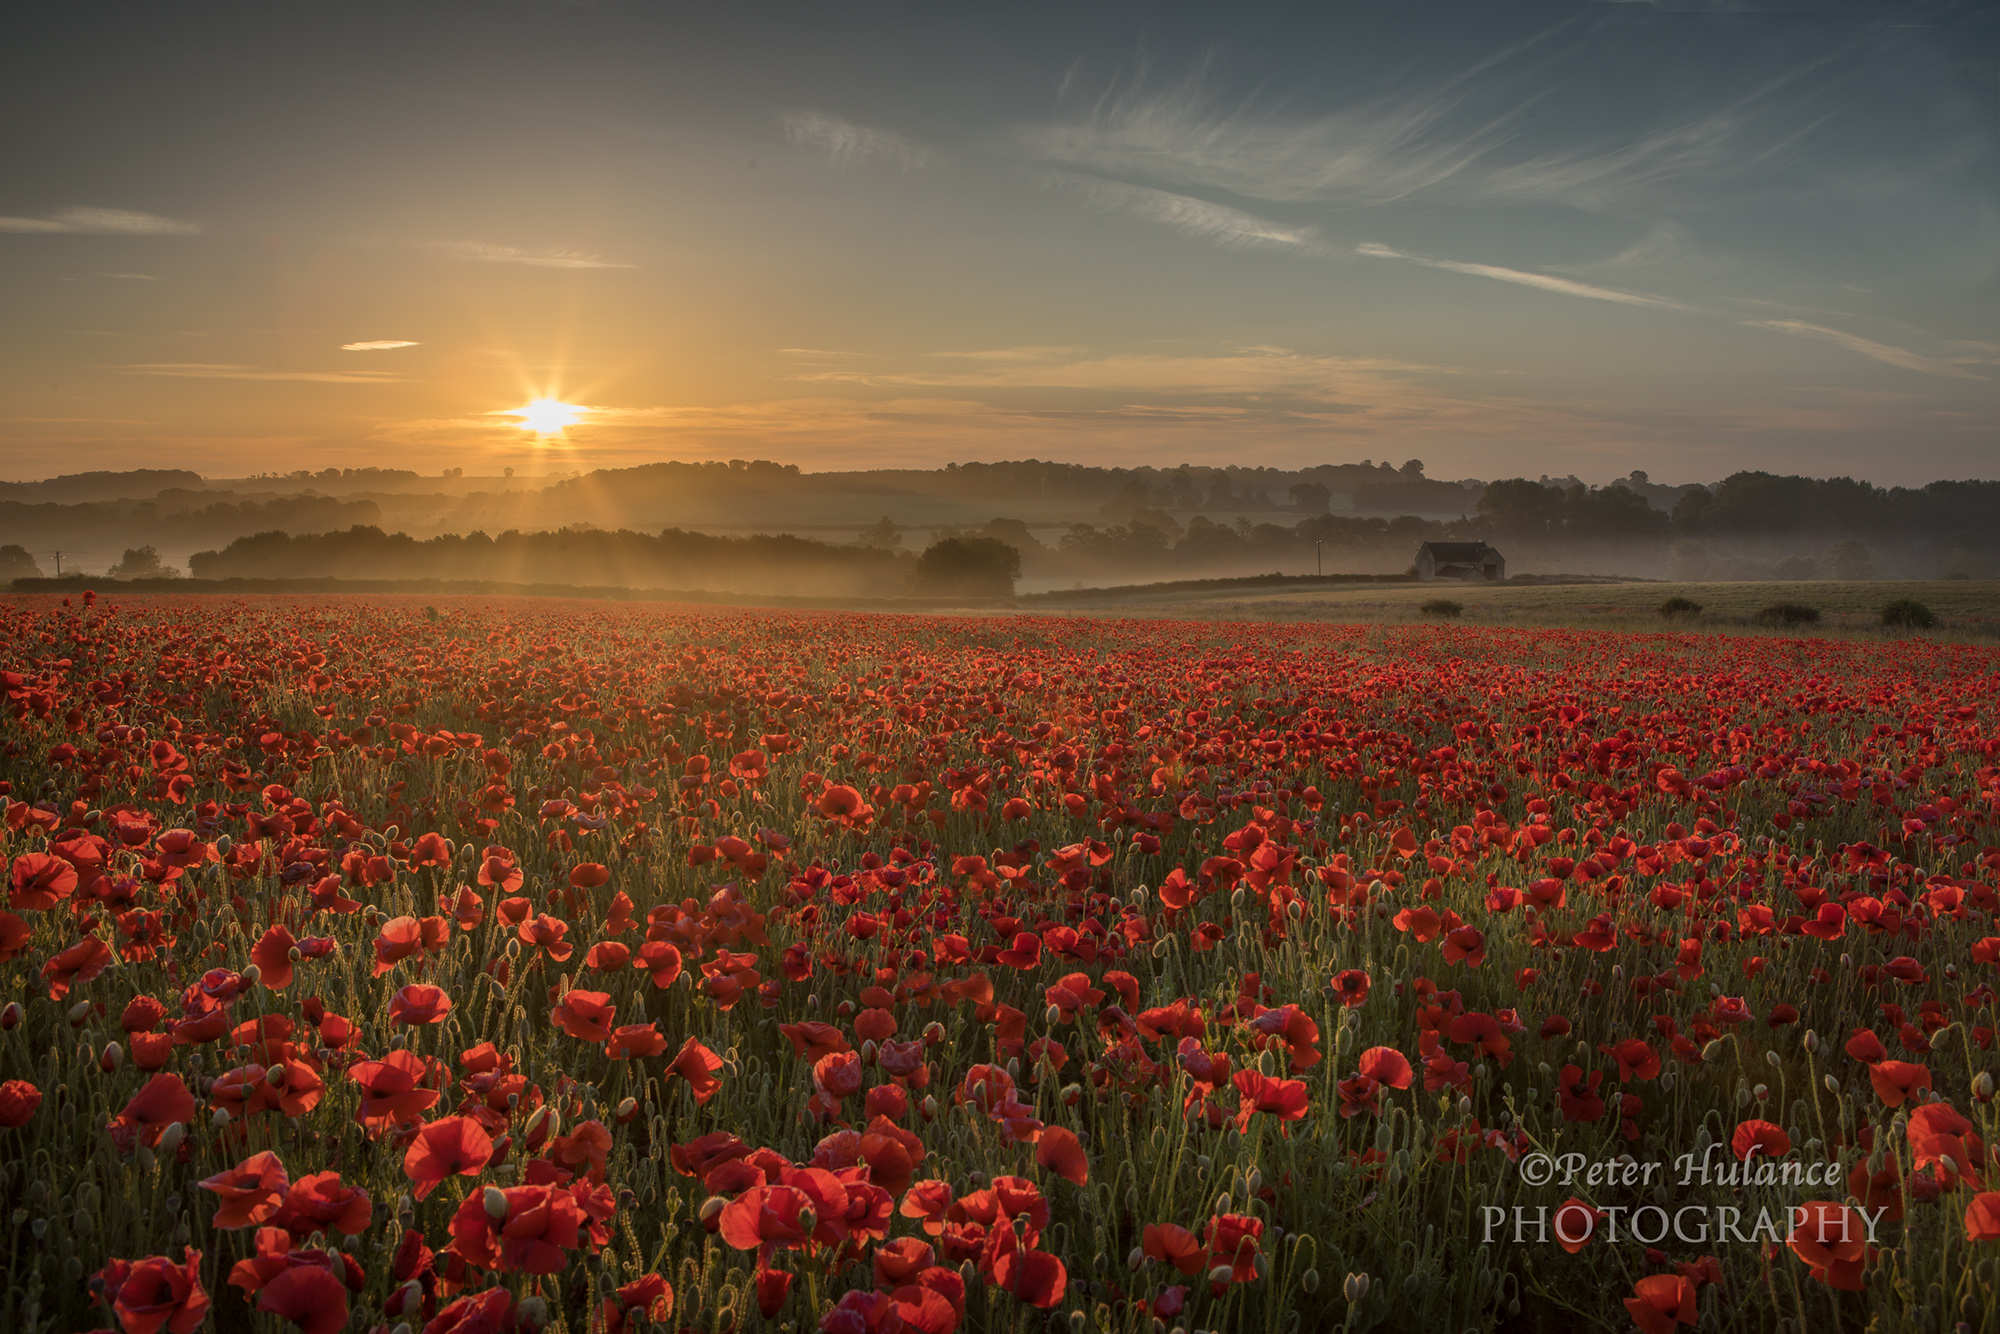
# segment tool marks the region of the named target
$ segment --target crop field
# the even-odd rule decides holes
[[[1993,977],[2000,960],[2000,650],[1968,643],[1435,624],[1306,624],[1023,616],[921,617],[497,598],[103,597],[0,600],[6,901],[0,926],[0,1329],[421,1334],[950,1331],[1989,1330],[2000,1326]]]
[[[1459,619],[1469,624],[1535,626],[1623,630],[1716,630],[1734,634],[1763,633],[1752,620],[1759,610],[1780,602],[1804,605],[1822,613],[1818,624],[1784,630],[1786,634],[1880,637],[1880,609],[1899,598],[1923,602],[1939,620],[1930,637],[1978,642],[2000,639],[2000,580],[1743,582],[1691,583],[1636,581],[1475,585],[1453,583],[1363,584],[1317,590],[1222,591],[1193,594],[1132,592],[1062,604],[1061,614],[1157,615],[1177,618],[1273,621],[1406,622],[1439,619],[1421,610],[1426,602],[1442,598],[1460,604]],[[1673,596],[1696,602],[1702,611],[1668,621],[1657,609]]]

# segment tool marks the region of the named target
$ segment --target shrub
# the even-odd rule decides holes
[[[1445,618],[1455,618],[1461,615],[1464,609],[1461,603],[1448,599],[1438,598],[1427,601],[1421,605],[1420,610],[1424,615]]]
[[[1816,623],[1820,618],[1819,609],[1798,603],[1780,602],[1766,607],[1755,613],[1753,620],[1759,625],[1792,625]]]
[[[920,594],[951,596],[1012,597],[1021,570],[1020,550],[1006,543],[991,537],[951,537],[935,543],[920,555],[910,578],[911,591]]]
[[[1927,605],[1917,600],[1904,598],[1890,601],[1881,609],[1881,624],[1886,627],[1914,629],[1926,629],[1934,627],[1937,622],[1936,616]]]
[[[1703,609],[1703,605],[1683,596],[1674,596],[1663,601],[1657,609],[1658,615],[1669,618],[1698,615]]]

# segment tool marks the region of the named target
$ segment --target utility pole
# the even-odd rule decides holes
[[[61,578],[61,567],[62,553],[58,550],[53,553],[55,559],[56,569],[56,577]]]
[[[1323,578],[1323,569],[1322,552],[1323,540],[1315,538],[1316,575]]]

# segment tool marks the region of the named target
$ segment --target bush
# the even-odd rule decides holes
[[[1817,623],[1821,617],[1818,608],[1790,602],[1781,602],[1766,607],[1755,613],[1753,620],[1760,625],[1794,625]]]
[[[1011,545],[990,537],[951,537],[935,543],[919,556],[910,580],[912,593],[947,596],[1012,597],[1021,567],[1020,552]]]
[[[1914,629],[1929,629],[1937,624],[1937,617],[1925,603],[1912,599],[1896,599],[1886,604],[1881,611],[1881,624],[1886,627]]]
[[[1673,596],[1661,603],[1657,609],[1658,615],[1669,618],[1698,615],[1703,609],[1703,605],[1683,596]]]
[[[1440,598],[1427,601],[1421,605],[1420,610],[1424,615],[1445,618],[1455,618],[1461,615],[1464,609],[1461,603],[1447,599]]]

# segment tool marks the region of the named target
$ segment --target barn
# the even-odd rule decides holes
[[[1414,565],[1420,581],[1450,580],[1464,582],[1496,582],[1506,579],[1505,560],[1498,550],[1483,542],[1425,542],[1419,548]]]

